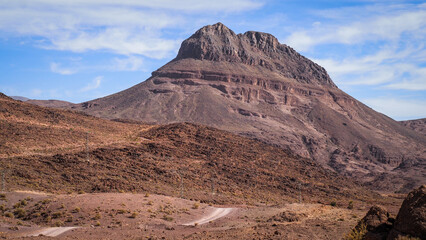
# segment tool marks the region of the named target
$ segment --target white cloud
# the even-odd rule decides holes
[[[263,4],[252,0],[245,0],[227,1],[223,0],[211,1],[189,0],[176,1],[172,0],[141,1],[133,0],[75,0],[71,1],[61,0],[24,0],[20,1],[8,1],[2,2],[0,10],[0,31],[13,36],[37,36],[43,38],[38,45],[43,48],[79,52],[95,50],[103,50],[119,54],[130,55],[138,54],[153,58],[168,58],[179,45],[180,40],[176,39],[170,40],[163,36],[163,32],[169,28],[176,28],[188,24],[188,20],[182,17],[182,11],[205,12],[230,12],[250,10],[259,7]]]
[[[133,56],[131,56],[127,58],[114,58],[113,63],[112,70],[117,71],[137,71],[142,70],[143,65],[143,61],[142,58]]]
[[[390,13],[378,14],[376,8],[376,13],[366,19],[347,22],[347,20],[342,15],[339,20],[336,15],[334,19],[336,23],[325,24],[317,25],[308,30],[303,30],[295,31],[283,41],[299,51],[306,51],[317,45],[326,44],[356,44],[363,43],[367,41],[378,41],[382,40],[391,41],[396,41],[406,36],[404,34],[410,34],[414,37],[424,38],[426,31],[426,8],[422,7],[407,10],[393,9],[391,5],[390,7],[381,7],[389,9]],[[355,16],[360,9],[355,12],[347,13],[351,16]]]
[[[33,97],[37,97],[41,95],[42,94],[42,90],[38,89],[32,89],[30,93],[30,96]]]
[[[254,9],[261,7],[263,5],[263,1],[246,0],[235,0],[231,1],[225,0],[217,0],[213,1],[207,0],[179,0],[181,1],[169,0],[143,1],[137,0],[72,0],[74,1],[60,0],[22,0],[19,2],[23,2],[29,5],[56,5],[66,7],[70,7],[72,6],[77,7],[88,6],[92,7],[101,6],[116,6],[133,7],[157,9],[164,9],[184,11],[220,11],[229,12],[242,11]]]
[[[50,70],[55,73],[57,73],[63,75],[70,75],[75,73],[76,71],[74,70],[62,68],[59,63],[52,62],[50,65]]]
[[[383,97],[378,97],[380,98],[375,98],[365,99],[361,101],[363,102],[377,111],[384,113],[389,116],[397,120],[405,120],[409,119],[422,118],[426,117],[426,101],[422,100],[407,100],[395,98]]]
[[[84,92],[96,89],[100,87],[101,83],[102,79],[103,81],[103,76],[97,76],[93,81],[79,91]]]

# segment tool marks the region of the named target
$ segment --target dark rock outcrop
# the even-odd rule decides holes
[[[394,220],[387,211],[383,208],[379,206],[372,206],[364,218],[360,221],[356,227],[358,229],[362,228],[363,223],[368,231],[364,237],[365,240],[382,240],[386,239],[392,227]]]
[[[409,237],[406,239],[419,239],[423,240],[426,239],[426,186],[424,185],[419,188],[414,190],[407,195],[397,215],[396,219],[392,218],[384,208],[376,206],[371,207],[371,208],[366,215],[357,225],[354,231],[361,232],[364,226],[367,231],[363,237],[363,240],[393,240],[398,239],[401,237]]]
[[[426,185],[423,186],[409,193],[402,205],[397,216],[394,226],[390,235],[388,239],[395,239],[399,235],[406,236],[406,235],[423,239],[426,239]]]

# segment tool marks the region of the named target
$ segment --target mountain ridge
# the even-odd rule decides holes
[[[122,118],[161,124],[181,122],[189,122],[210,126],[260,140],[275,145],[290,149],[298,155],[311,158],[327,168],[387,191],[409,191],[413,184],[425,184],[426,170],[424,166],[426,151],[426,137],[407,128],[390,118],[373,110],[337,88],[323,68],[297,53],[268,34],[252,32],[237,34],[222,24],[205,26],[183,42],[177,57],[154,72],[149,79],[123,91],[104,97],[72,106],[71,109],[83,111],[89,114],[109,119]]]

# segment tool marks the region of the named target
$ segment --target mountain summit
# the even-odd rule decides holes
[[[426,137],[407,128],[390,118],[371,109],[337,88],[324,68],[304,57],[288,46],[282,44],[271,34],[250,31],[243,34],[236,34],[221,23],[203,27],[183,42],[176,58],[154,72],[149,79],[130,88],[112,95],[73,106],[73,108],[97,116],[107,118],[124,118],[156,123],[191,122],[210,126],[247,136],[272,144],[287,148],[300,155],[311,158],[328,168],[345,175],[351,176],[372,184],[379,189],[408,191],[415,185],[425,184],[425,175]]]
[[[184,59],[194,59],[221,62],[225,62],[240,63],[255,67],[261,67],[278,74],[286,78],[293,79],[302,83],[309,83],[319,85],[326,85],[330,87],[336,87],[324,68],[304,57],[291,48],[284,44],[280,44],[272,34],[249,31],[243,34],[236,34],[231,30],[221,23],[216,23],[218,24],[205,26],[199,30],[189,38],[183,42],[177,56],[173,61],[178,61]]]

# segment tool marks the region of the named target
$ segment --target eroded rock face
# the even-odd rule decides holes
[[[363,181],[381,190],[396,191],[406,191],[422,184],[426,184],[426,137],[410,130],[393,120],[371,109],[337,88],[323,68],[299,54],[288,46],[280,43],[270,34],[250,31],[243,34],[237,34],[222,24],[205,26],[183,42],[176,58],[154,72],[148,80],[118,93],[70,107],[100,117],[111,119],[123,118],[161,124],[179,122],[190,122],[210,126],[253,138],[289,149],[301,156],[308,157],[337,172]]]
[[[366,215],[358,224],[356,228],[360,229],[362,224],[365,224],[367,231],[368,231],[364,237],[364,240],[379,240],[386,239],[392,227],[394,220],[387,211],[387,210],[379,206],[372,206]]]
[[[284,77],[295,79],[299,82],[321,85],[326,85],[333,88],[337,88],[331,79],[324,68],[304,57],[288,46],[280,43],[273,35],[266,33],[250,31],[243,34],[236,34],[221,23],[216,24],[204,27],[199,30],[188,39],[183,42],[177,56],[174,61],[185,59],[195,59],[213,61],[220,61],[240,63],[246,64],[252,66],[259,66],[278,73]]]
[[[362,226],[365,225],[367,232],[362,239],[367,240],[394,240],[404,236],[413,238],[426,239],[426,186],[424,185],[410,192],[405,199],[395,219],[390,216],[386,209],[378,206],[373,206],[362,220],[358,224],[354,229],[362,229]]]
[[[422,239],[426,239],[426,185],[424,185],[419,188],[409,193],[402,205],[400,209],[395,222],[394,227],[390,235],[389,239],[395,239],[399,235],[408,235],[414,237],[418,237]]]

